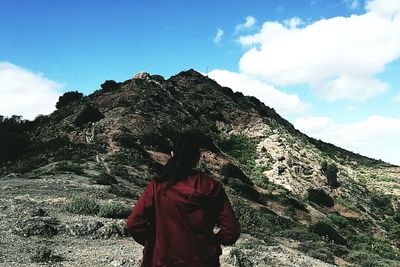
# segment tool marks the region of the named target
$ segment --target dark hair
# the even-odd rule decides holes
[[[161,175],[155,178],[155,182],[161,182],[169,180],[169,185],[175,184],[177,181],[182,180],[186,178],[194,172],[193,168],[195,167],[198,161],[200,150],[200,143],[199,136],[196,131],[192,130],[187,130],[177,136],[174,142],[173,149],[173,156],[169,159],[167,163],[164,167],[164,170]]]

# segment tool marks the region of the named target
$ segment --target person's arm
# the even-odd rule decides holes
[[[151,223],[154,212],[153,193],[153,182],[151,182],[146,188],[140,196],[126,222],[127,229],[128,231],[135,241],[142,245],[150,238],[152,234]]]
[[[235,216],[232,207],[225,190],[221,186],[221,189],[218,204],[217,224],[220,229],[214,236],[216,240],[219,244],[226,245],[231,245],[236,242],[240,235],[241,227],[239,222]]]

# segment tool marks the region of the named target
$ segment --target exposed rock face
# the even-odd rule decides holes
[[[143,248],[134,242],[124,227],[124,219],[145,187],[169,158],[173,139],[179,131],[195,127],[201,130],[205,150],[198,167],[223,182],[244,231],[236,245],[223,247],[222,266],[331,266],[335,263],[343,266],[350,263],[368,266],[397,266],[400,260],[398,232],[399,224],[400,168],[361,156],[308,137],[298,131],[288,122],[258,100],[227,88],[193,70],[188,70],[166,80],[161,76],[142,72],[122,83],[113,83],[116,89],[99,90],[27,125],[24,130],[29,138],[29,150],[18,158],[0,163],[0,266],[37,266],[50,260],[54,266],[139,266]],[[324,161],[337,165],[339,188],[331,188],[321,166]],[[325,193],[310,197],[309,188],[315,188]],[[345,239],[343,245],[334,243],[335,235]],[[93,120],[88,105],[99,115]],[[87,123],[76,123],[77,116]],[[330,206],[323,204],[329,199]]]
[[[146,79],[150,78],[150,74],[146,72],[139,72],[141,73],[136,73],[138,74],[134,75],[133,79]]]

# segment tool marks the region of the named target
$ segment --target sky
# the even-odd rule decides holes
[[[87,95],[98,89],[105,80],[125,81],[141,71],[162,75],[166,78],[191,68],[207,75],[222,85],[258,98],[306,134],[363,155],[400,165],[400,54],[400,0],[239,0],[221,1],[149,0],[145,1],[123,0],[61,1],[1,0],[0,8],[0,116],[22,115],[26,119],[34,119],[37,115],[52,113],[59,96],[68,91],[80,91]]]

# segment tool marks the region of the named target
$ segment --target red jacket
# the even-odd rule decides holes
[[[221,245],[233,245],[240,236],[240,224],[235,216],[228,198],[220,182],[202,173],[196,173],[183,180],[165,190],[168,181],[162,182],[151,181],[139,198],[126,222],[128,231],[137,242],[144,245],[142,262],[141,267],[210,267],[219,266],[219,257],[222,253]],[[220,229],[217,233],[213,233],[213,229],[216,224]]]

